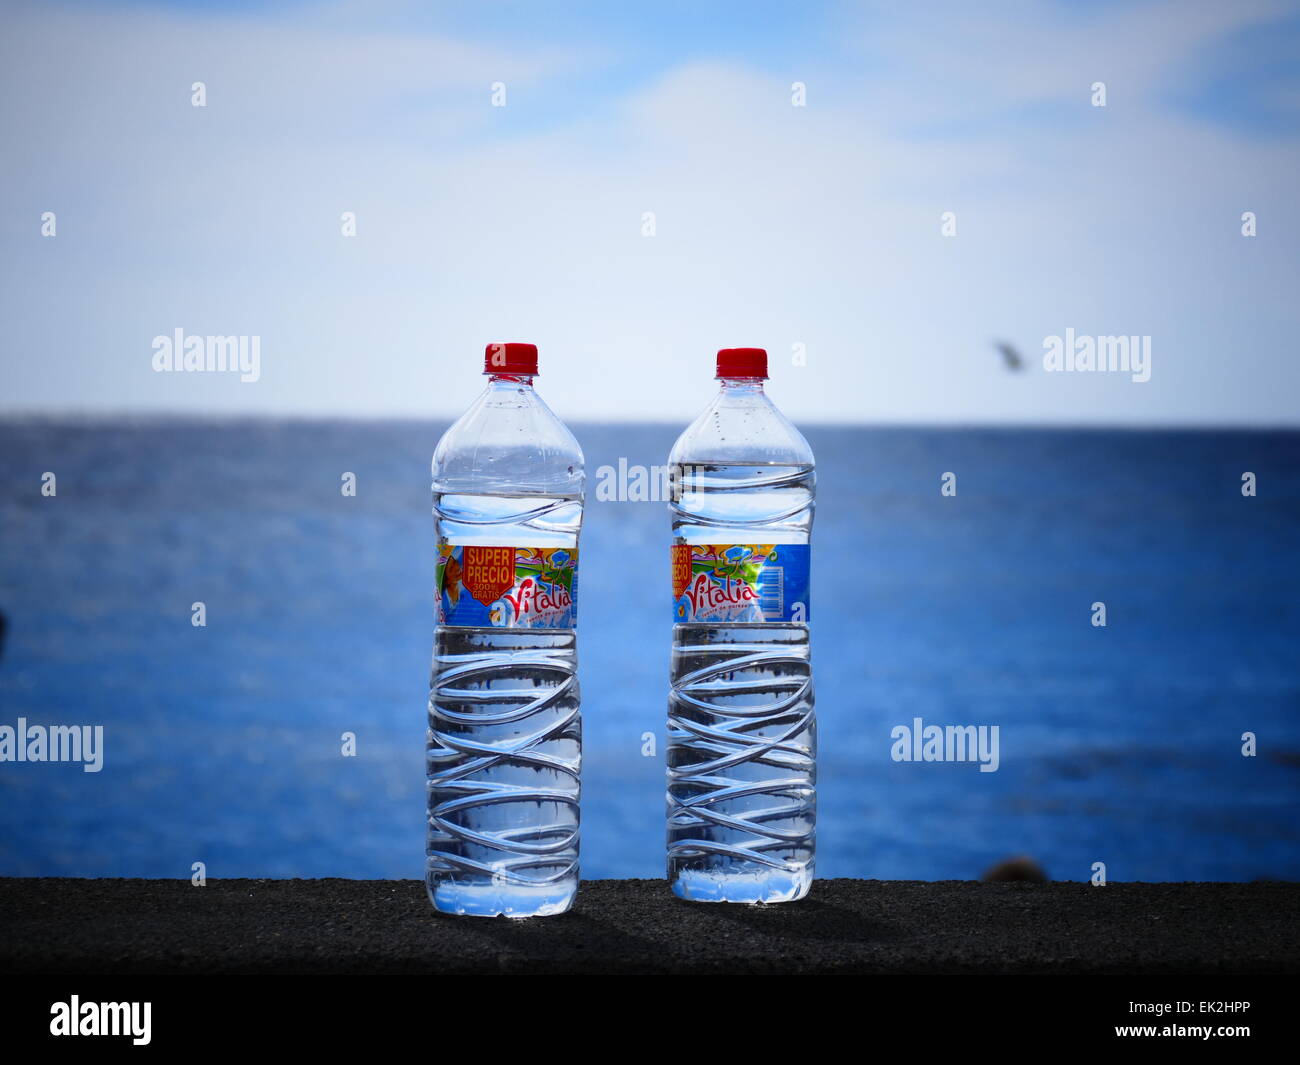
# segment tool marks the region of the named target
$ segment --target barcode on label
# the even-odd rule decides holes
[[[760,609],[766,618],[781,618],[784,612],[783,567],[766,565],[760,571],[757,584],[760,598],[759,603]]]

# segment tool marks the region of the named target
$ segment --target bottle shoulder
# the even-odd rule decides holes
[[[814,466],[814,456],[805,438],[763,391],[757,389],[740,394],[730,394],[724,388],[679,437],[670,454],[670,465],[754,464],[769,465]]]
[[[512,494],[581,495],[584,482],[584,455],[576,438],[531,386],[502,387],[491,383],[462,416],[442,435],[433,453],[431,468],[434,492],[480,492],[505,491]]]

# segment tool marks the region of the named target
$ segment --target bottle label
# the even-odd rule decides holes
[[[437,571],[438,625],[509,628],[576,628],[577,549],[440,544]]]
[[[747,545],[743,544],[699,545],[675,544],[672,548],[672,581],[675,623],[705,623],[808,622],[809,616],[810,545]]]

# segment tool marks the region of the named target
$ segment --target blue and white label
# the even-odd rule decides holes
[[[810,545],[736,544],[701,545],[676,544],[672,549],[672,578],[675,623],[710,622],[745,623],[809,621]]]

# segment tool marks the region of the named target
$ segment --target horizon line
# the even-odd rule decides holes
[[[398,423],[452,424],[460,415],[401,413],[392,414],[315,411],[259,412],[251,411],[190,411],[166,409],[125,409],[95,410],[71,409],[0,409],[0,425],[27,422],[54,422],[90,424],[98,422],[136,422],[171,423],[188,421],[205,422],[347,422],[359,424]],[[1238,421],[1208,421],[1170,420],[1166,421],[1084,420],[1080,421],[1036,420],[938,420],[919,418],[885,418],[856,421],[790,419],[800,425],[827,429],[1012,430],[1032,431],[1051,430],[1069,431],[1272,432],[1300,432],[1300,422],[1247,423]],[[661,419],[581,417],[566,421],[565,425],[630,426],[681,428],[690,422]]]

